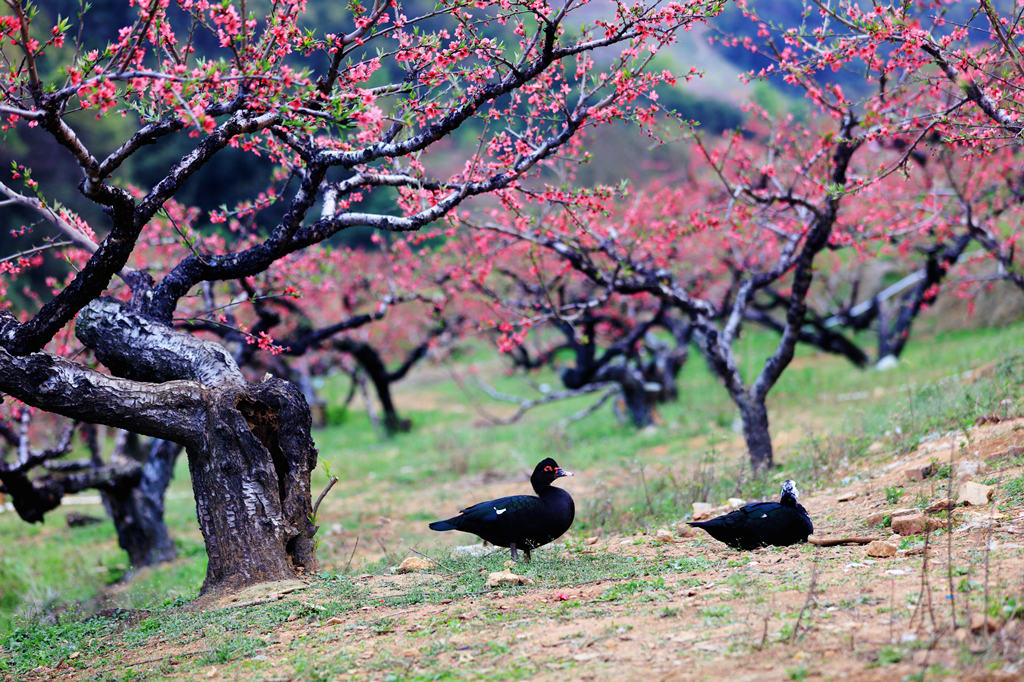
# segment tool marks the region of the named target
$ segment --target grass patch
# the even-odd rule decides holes
[[[1000,509],[1003,510],[1024,505],[1024,474],[1016,478],[1006,481],[1002,486],[1003,498],[1000,503]]]
[[[85,621],[69,618],[57,623],[19,629],[0,640],[0,644],[7,654],[0,656],[0,671],[16,678],[41,665],[53,665],[77,652],[87,651],[95,655],[109,651],[110,647],[102,645],[103,637],[116,630],[116,620],[106,618],[93,618]]]
[[[659,577],[653,580],[631,580],[624,582],[618,583],[608,588],[597,598],[601,601],[615,601],[638,595],[642,595],[648,599],[652,598],[652,593],[658,592],[667,589],[663,578]]]
[[[174,668],[178,673],[197,667],[251,661],[269,642],[260,632],[269,632],[288,620],[316,626],[335,616],[358,612],[365,607],[404,607],[422,603],[438,603],[475,598],[496,591],[512,595],[538,589],[569,587],[598,580],[627,580],[612,587],[603,601],[630,598],[640,599],[668,589],[660,574],[678,570],[676,563],[610,554],[574,554],[567,556],[551,550],[537,552],[531,564],[521,564],[515,571],[534,580],[535,586],[488,588],[485,584],[488,573],[503,569],[507,557],[502,551],[480,558],[441,559],[450,572],[440,572],[423,584],[383,596],[372,594],[345,574],[323,574],[309,587],[287,600],[244,608],[194,612],[180,599],[150,610],[140,621],[138,612],[126,611],[107,617],[34,624],[14,630],[0,640],[5,655],[0,657],[0,672],[16,678],[41,665],[52,666],[79,650],[108,663],[123,665],[132,650],[141,648],[151,641],[173,641],[187,652],[194,649],[189,643],[202,642],[196,653],[187,656]],[[304,671],[332,676],[348,668],[345,661],[297,663],[296,674]],[[380,636],[401,627],[401,621],[393,618],[375,618],[358,631]],[[447,629],[457,631],[473,626],[463,620],[435,621],[425,634]],[[484,620],[516,621],[523,615],[513,611],[495,611],[484,614]],[[554,617],[584,605],[579,601],[559,603],[551,609]]]

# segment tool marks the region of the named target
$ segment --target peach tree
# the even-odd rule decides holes
[[[205,592],[317,571],[309,476],[317,461],[307,402],[293,382],[271,376],[250,382],[225,347],[206,335],[173,327],[183,302],[200,295],[205,284],[253,277],[286,258],[354,228],[412,234],[484,195],[508,202],[556,156],[584,153],[573,141],[581,130],[645,115],[645,93],[670,74],[646,68],[677,32],[722,9],[717,0],[648,1],[443,0],[435,5],[382,0],[349,3],[344,23],[309,23],[306,1],[280,0],[261,12],[236,2],[139,0],[131,24],[111,27],[85,13],[46,21],[38,6],[24,0],[3,0],[0,124],[7,133],[28,129],[48,137],[76,168],[61,186],[45,186],[33,176],[33,164],[42,162],[28,148],[0,187],[4,202],[34,214],[38,245],[4,261],[5,290],[40,258],[70,259],[75,267],[40,305],[0,311],[0,388],[17,409],[36,409],[179,443],[187,453],[200,525],[209,559]],[[247,178],[270,160],[262,190],[222,210],[198,211],[173,204],[203,168],[228,150],[243,153],[234,173]],[[92,117],[123,119],[119,139],[90,140],[81,131]],[[159,151],[168,159],[153,181],[133,183],[128,166]],[[92,219],[54,198],[70,182],[79,198],[100,209]],[[461,157],[440,159],[437,154],[457,131],[477,138]],[[346,269],[335,274],[339,281],[359,275]]]

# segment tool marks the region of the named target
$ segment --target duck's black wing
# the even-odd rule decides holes
[[[783,505],[775,502],[762,502],[747,505],[730,513],[702,522],[690,522],[689,525],[705,529],[713,538],[738,549],[752,549],[765,545],[788,545],[805,541],[813,529],[810,519],[802,508]]]
[[[813,524],[805,508],[801,504],[796,504],[796,509],[802,522],[799,531],[804,536],[798,541],[802,542],[807,541],[807,538],[814,533]]]
[[[757,503],[748,505],[727,514],[716,517],[707,521],[689,522],[689,525],[703,529],[716,539],[730,546],[740,549],[747,549],[759,546],[752,534],[753,527],[757,525],[757,519],[763,514],[767,514],[772,503]]]
[[[496,545],[507,546],[521,537],[530,535],[533,528],[542,521],[546,513],[546,506],[540,498],[528,495],[516,495],[478,503],[462,510],[459,515],[445,520],[437,521],[429,524],[430,529],[438,531],[457,530],[472,533]]]

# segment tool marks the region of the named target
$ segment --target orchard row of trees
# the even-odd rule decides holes
[[[779,115],[750,105],[742,129],[707,135],[659,108],[659,92],[699,76],[698,64],[667,70],[654,60],[684,31],[700,27],[722,10],[722,2],[446,0],[430,7],[388,0],[352,5],[345,25],[308,27],[305,1],[278,1],[262,14],[231,3],[141,1],[133,24],[109,33],[86,12],[47,22],[30,2],[3,0],[1,123],[7,135],[43,136],[75,168],[77,201],[93,204],[93,213],[57,200],[68,188],[38,183],[30,146],[0,185],[0,203],[23,211],[34,244],[0,260],[0,287],[5,295],[55,259],[69,264],[67,277],[47,279],[49,295],[0,310],[0,390],[6,395],[0,482],[25,521],[38,521],[70,491],[99,488],[134,567],[174,555],[162,518],[163,495],[179,452],[186,452],[209,562],[204,590],[218,590],[317,570],[309,476],[318,458],[311,434],[315,377],[342,367],[374,387],[387,431],[406,429],[389,389],[432,349],[468,335],[487,337],[523,370],[555,362],[567,393],[597,390],[620,397],[633,424],[649,424],[652,403],[678,395],[675,378],[694,347],[737,405],[753,469],[770,467],[773,457],[766,398],[802,342],[843,355],[861,367],[870,361],[859,330],[875,329],[880,358],[900,355],[917,314],[947,288],[969,295],[976,261],[992,261],[994,275],[1024,286],[1016,242],[1024,179],[1020,170],[1020,11],[966,3],[899,3],[862,12],[857,3],[808,4],[808,22],[771,27],[750,3],[741,3],[748,31],[712,38],[759,53],[768,66],[747,78],[779,78],[809,103],[806,115]],[[678,166],[647,187],[588,187],[576,180],[590,142],[627,126],[686,148]],[[235,205],[212,210],[185,204],[205,170],[227,156],[258,190]],[[778,344],[754,377],[740,371],[735,341],[751,322],[778,331]],[[120,140],[91,141],[80,132],[95,117],[129,123]],[[881,292],[857,277],[880,260],[906,276]],[[146,187],[131,182],[130,164],[170,158]],[[372,228],[374,249],[337,246],[336,234]],[[861,75],[864,94],[849,95],[827,75],[838,69]],[[472,132],[477,144],[463,150],[446,142],[455,131]],[[68,461],[78,431],[89,456]],[[124,431],[112,440],[98,436],[96,424]]]

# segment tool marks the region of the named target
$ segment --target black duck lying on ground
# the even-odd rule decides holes
[[[782,546],[805,542],[813,532],[812,522],[804,507],[797,502],[798,491],[793,480],[786,480],[783,484],[780,502],[764,502],[749,504],[727,514],[705,521],[688,523],[692,526],[704,529],[714,538],[734,548],[744,550],[757,548],[766,545]]]
[[[538,463],[531,477],[531,483],[538,496],[518,495],[482,502],[462,510],[458,516],[430,523],[429,527],[436,531],[458,530],[475,534],[484,540],[493,544],[510,548],[512,560],[518,560],[517,550],[523,550],[527,561],[531,560],[531,551],[558,538],[571,526],[574,518],[574,502],[568,492],[550,485],[556,478],[574,475],[559,467],[555,460],[547,458]]]

